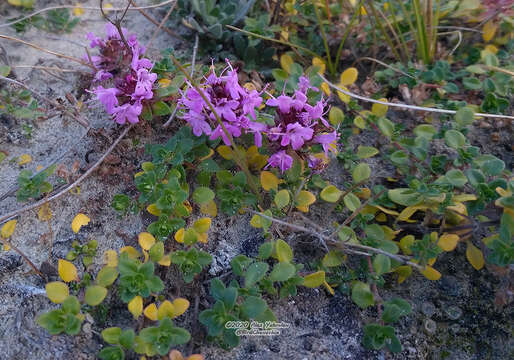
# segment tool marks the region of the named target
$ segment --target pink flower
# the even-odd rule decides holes
[[[300,76],[299,80],[298,89],[300,92],[307,93],[308,90],[311,89],[314,91],[318,92],[319,90],[319,89],[310,85],[310,82],[308,78],[304,76]]]
[[[284,149],[272,155],[268,160],[268,164],[266,168],[270,166],[274,167],[278,167],[280,168],[282,173],[292,167],[293,158],[286,153]]]
[[[131,96],[133,100],[140,100],[145,99],[147,100],[152,99],[153,95],[152,89],[153,85],[157,78],[157,74],[151,73],[146,69],[143,68],[137,71],[137,83],[134,92]]]
[[[314,138],[314,142],[321,144],[325,153],[325,156],[328,156],[329,147],[337,140],[337,134],[335,130],[331,133],[327,133],[318,135]]]
[[[195,111],[191,111],[183,116],[184,118],[189,124],[192,128],[194,136],[200,136],[203,134],[209,135],[213,132],[210,126],[205,120],[205,116],[199,113],[193,112]]]
[[[114,108],[113,112],[114,116],[114,120],[119,124],[125,124],[127,121],[132,124],[140,121],[138,117],[141,113],[142,109],[142,104],[139,102],[132,104],[128,103]]]
[[[108,114],[113,114],[116,106],[118,106],[118,101],[117,97],[120,93],[119,89],[113,88],[108,88],[106,89],[99,85],[93,92],[97,97],[98,101],[100,101],[104,106]]]
[[[306,140],[310,140],[313,135],[313,130],[310,128],[301,126],[297,121],[296,123],[287,125],[286,132],[282,137],[281,146],[287,146],[290,142],[293,150],[297,150],[302,147]]]
[[[242,99],[241,103],[243,107],[243,112],[251,115],[255,121],[256,117],[255,108],[260,106],[262,102],[262,99],[260,95],[256,90],[252,90],[247,96]]]
[[[280,112],[285,114],[289,113],[294,102],[294,100],[289,96],[283,94],[276,98],[271,98],[267,100],[266,105],[277,107],[279,108]]]

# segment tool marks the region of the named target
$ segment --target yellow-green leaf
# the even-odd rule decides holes
[[[173,318],[174,310],[175,312],[174,306],[170,301],[166,300],[159,306],[158,311],[158,319],[161,320],[167,317]]]
[[[297,206],[306,207],[310,206],[312,204],[316,201],[316,199],[315,195],[308,191],[302,190],[301,190],[298,195],[296,201]]]
[[[53,302],[59,304],[63,302],[69,295],[69,290],[68,286],[64,283],[59,281],[57,281],[53,282],[47,283],[45,287],[48,298]]]
[[[274,200],[275,203],[279,209],[281,209],[288,205],[290,201],[290,196],[288,190],[284,189],[282,190],[281,190],[275,195]]]
[[[428,279],[431,280],[439,280],[441,276],[441,273],[432,267],[428,265],[427,265],[425,269],[420,272]]]
[[[375,103],[373,103],[371,112],[376,116],[379,117],[385,116],[388,110],[388,106],[383,104]],[[387,99],[383,98],[382,98],[378,101],[387,102]]]
[[[225,145],[222,145],[217,148],[217,152],[225,159],[228,160],[232,160],[234,156],[233,152],[231,148]]]
[[[150,204],[149,206],[148,204],[147,210],[149,213],[155,216],[160,216],[161,214],[161,210],[157,208],[156,204]]]
[[[138,295],[133,298],[128,304],[128,309],[135,319],[136,319],[142,314],[143,310],[143,301],[142,297]]]
[[[39,208],[38,213],[38,219],[41,221],[49,221],[52,217],[52,212],[50,208],[49,203],[45,203]]]
[[[0,231],[0,234],[3,239],[6,239],[10,237],[13,233],[15,229],[17,222],[17,220],[10,220],[3,225]]]
[[[190,303],[187,299],[183,298],[176,298],[173,302],[173,318],[177,317],[181,315],[189,308],[190,304]]]
[[[469,241],[467,241],[466,257],[470,263],[476,270],[480,270],[484,266],[485,260],[484,262],[484,257],[482,251],[475,246]]]
[[[455,234],[444,234],[439,238],[438,245],[438,246],[442,248],[445,251],[453,251],[457,245],[457,244],[459,240],[459,236]]]
[[[81,227],[86,225],[90,222],[90,218],[84,214],[80,213],[74,217],[74,218],[71,225],[72,229],[77,234]]]
[[[393,271],[396,272],[398,275],[398,283],[400,284],[405,281],[405,279],[409,277],[412,273],[412,267],[408,265],[403,265],[398,267]]]
[[[85,303],[91,306],[96,306],[100,304],[105,298],[107,294],[107,290],[105,287],[97,285],[87,286],[85,293],[84,299]]]
[[[201,233],[199,234],[205,233],[209,230],[212,221],[211,218],[207,217],[196,220],[195,223],[194,221],[193,228],[197,231],[195,232]]]
[[[110,250],[105,251],[104,256],[104,263],[109,267],[117,267],[118,263],[118,256],[115,250],[110,249]]]
[[[155,243],[156,241],[153,235],[147,232],[141,232],[138,237],[138,242],[142,249],[149,251]]]
[[[208,202],[208,203],[200,205],[200,211],[204,214],[209,215],[212,217],[216,217],[217,215],[217,208],[216,203],[212,200]]]
[[[407,235],[402,238],[399,245],[404,255],[411,255],[412,253],[411,247],[414,243],[415,241],[415,237],[412,235]]]
[[[344,196],[343,201],[346,207],[352,212],[356,211],[361,205],[360,201],[358,197],[352,193],[348,193],[348,194]]]
[[[18,159],[18,164],[20,165],[24,165],[28,163],[32,162],[32,157],[28,154],[22,154]]]
[[[158,319],[158,314],[157,305],[156,307],[155,303],[151,303],[145,308],[143,314],[144,312],[145,317],[153,321],[157,321]]]
[[[162,266],[167,266],[168,268],[171,264],[171,259],[170,255],[164,255],[158,262],[158,264]]]
[[[274,174],[268,171],[262,171],[260,175],[260,178],[261,184],[264,190],[268,191],[273,188],[277,192],[279,180],[278,179]]]
[[[66,282],[77,281],[79,280],[77,273],[77,269],[74,264],[66,260],[60,259],[58,261],[58,273],[62,280]]]
[[[368,164],[363,162],[364,163],[360,163],[353,169],[352,173],[352,177],[353,179],[355,184],[362,182],[366,180],[370,177],[371,173],[371,169]]]
[[[329,119],[330,123],[334,126],[338,126],[344,119],[344,114],[342,110],[338,107],[333,106],[330,110],[329,115]]]
[[[288,243],[281,239],[276,240],[276,255],[279,262],[290,262],[293,258],[293,253],[291,248]]]
[[[76,5],[73,10],[73,14],[78,17],[84,14],[85,11],[84,10],[81,4],[80,3]]]
[[[360,116],[356,116],[353,121],[354,125],[358,128],[361,129],[365,129],[366,127],[366,121]]]
[[[409,206],[402,210],[403,211],[399,214],[398,219],[400,221],[405,221],[409,220],[412,215],[419,210],[425,210],[429,208],[426,206],[420,205],[418,206]]]
[[[318,57],[314,57],[312,60],[312,64],[320,69],[318,72],[318,73],[322,74],[324,73],[326,69],[326,66],[325,61]]]
[[[330,185],[326,187],[321,191],[320,196],[323,200],[328,202],[333,203],[337,202],[340,198],[343,192],[338,189],[334,185]]]
[[[305,276],[304,279],[303,285],[310,288],[315,288],[325,283],[325,272],[323,271],[318,271],[316,272]]]
[[[352,84],[357,80],[358,76],[358,71],[355,67],[350,67],[343,72],[340,77],[340,84],[347,86]]]
[[[120,254],[126,252],[131,259],[136,259],[140,257],[141,255],[141,253],[133,247],[131,246],[125,246],[120,249]]]
[[[484,24],[482,37],[485,42],[489,42],[494,36],[497,30],[498,26],[493,20],[489,20]]]
[[[282,54],[280,58],[280,63],[282,68],[288,73],[290,73],[290,70],[291,66],[294,62],[294,61],[291,56],[290,56],[287,54]]]
[[[177,242],[182,243],[184,242],[185,229],[184,228],[180,228],[175,234],[174,237]]]

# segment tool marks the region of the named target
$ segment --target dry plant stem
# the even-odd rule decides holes
[[[153,32],[152,36],[147,44],[147,46],[145,47],[150,48],[152,44],[152,43],[164,24],[168,19],[171,14],[175,8],[177,3],[177,0],[172,4],[172,5],[164,17],[159,24],[159,25],[155,31]]]
[[[2,80],[22,87],[34,94],[37,97],[47,102],[56,108],[71,116],[72,118],[86,128],[89,128],[89,124],[84,120],[80,118],[68,110],[62,105],[46,97],[35,90],[20,82],[6,77],[0,76],[0,80]]]
[[[332,73],[335,73],[335,69],[333,65],[330,50],[327,39],[323,22],[320,15],[319,10],[315,2],[316,1],[312,1],[314,10],[318,23],[318,25],[320,29],[323,42],[325,49],[329,71]]]
[[[195,36],[195,43],[193,49],[192,61],[191,66],[191,73],[190,75],[192,79],[194,75],[196,56],[198,48],[198,45],[199,37],[197,33]],[[169,118],[163,126],[165,128],[166,128],[171,124],[174,119],[179,108],[178,104],[177,104]]]
[[[53,10],[64,9],[74,9],[78,6],[74,5],[62,5],[60,6],[54,6],[41,9],[34,12],[22,18],[13,21],[8,23],[0,24],[0,28],[10,26],[23,21],[44,12]],[[139,10],[157,8],[166,5],[170,3],[177,0],[167,0],[158,4],[132,8],[128,10]],[[98,7],[93,7],[81,6],[81,9],[86,10],[97,11],[101,9]],[[109,8],[108,11],[121,11],[125,10],[125,8]]]
[[[6,243],[4,244],[7,244],[21,256],[25,261],[33,270],[34,272],[40,276],[40,277],[45,278],[44,274],[40,271],[24,253],[11,243],[6,241],[7,240],[2,240]]]
[[[135,125],[131,124],[131,125],[125,127],[123,131],[113,143],[101,157],[83,174],[76,180],[71,184],[62,190],[55,194],[32,204],[0,216],[0,224],[2,224],[6,221],[24,212],[37,208],[46,203],[57,199],[64,195],[77,186],[95,170],[115,148],[118,144],[125,136],[128,132]]]
[[[129,0],[130,3],[134,6],[136,10],[141,13],[144,17],[155,25],[159,27],[159,22],[145,12],[142,8],[138,8],[136,4],[133,0]],[[170,36],[171,36],[181,40],[184,41],[184,38],[178,34],[168,28],[165,27],[161,29],[165,30]]]
[[[205,102],[207,104],[214,115],[218,123],[229,140],[231,145],[234,156],[234,159],[236,163],[246,175],[248,183],[253,191],[257,198],[259,203],[261,202],[261,196],[258,188],[254,180],[252,175],[249,170],[245,159],[242,158],[240,152],[235,143],[231,134],[227,130],[220,117],[212,104],[206,96],[203,91],[194,81],[192,77],[188,74],[186,70],[178,60],[171,54],[169,56],[173,62],[185,76],[189,82],[200,95]]]
[[[443,109],[424,107],[412,105],[401,103],[391,103],[373,99],[356,94],[342,89],[336,85],[327,80],[322,74],[318,74],[330,87],[351,97],[364,101],[374,103],[382,104],[387,106],[400,108],[413,110],[433,112],[449,114],[456,114],[456,111]],[[474,116],[477,117],[484,117],[505,119],[509,119],[514,120],[514,116],[501,115],[497,114],[475,113]]]
[[[224,25],[228,28],[232,30],[238,31],[244,34],[273,42],[292,47],[295,47],[305,52],[314,57],[318,57],[320,56],[316,53],[307,48],[288,42],[289,41],[280,40],[264,36],[244,30],[230,25]]]
[[[5,35],[0,34],[0,38],[1,38],[22,43],[29,46],[46,53],[59,57],[76,62],[82,65],[87,66],[93,69],[95,68],[90,64],[84,61],[77,58],[56,52],[43,48],[35,44],[27,42],[23,40],[13,37]]]
[[[80,70],[68,69],[66,69],[55,67],[40,66],[34,65],[13,65],[10,67],[16,69],[27,68],[41,70],[56,71],[66,73],[83,73],[88,74],[88,72]]]
[[[368,252],[382,254],[400,262],[401,263],[410,265],[418,269],[423,270],[423,267],[413,262],[409,261],[410,257],[399,255],[389,253],[381,249],[359,244],[348,243],[335,240],[330,236],[323,235],[304,227],[277,219],[260,212],[249,209],[246,210],[252,213],[258,215],[275,223],[283,225],[295,230],[309,234],[317,238],[321,238],[326,241],[328,245],[345,251],[357,249],[368,251]],[[370,257],[370,254],[366,255]]]
[[[409,77],[413,79],[417,79],[415,77],[407,73],[388,64],[379,60],[369,57],[361,57],[354,61],[355,62],[351,65],[354,65],[363,60],[367,60],[370,61],[375,62],[394,71],[403,75]]]
[[[131,4],[130,0],[128,1],[123,13],[121,17],[119,19],[116,14],[116,20],[114,21],[109,18],[104,11],[103,4],[104,0],[100,0],[100,10],[102,14],[103,17],[109,22],[116,27],[120,36],[120,37],[126,48],[130,53],[131,49],[126,39],[122,29],[121,24]]]
[[[385,191],[385,189],[371,197],[366,201],[358,208],[340,225],[338,227],[331,236],[332,237],[338,236],[337,235],[341,229],[351,223],[351,222],[364,208],[368,203],[380,197]]]

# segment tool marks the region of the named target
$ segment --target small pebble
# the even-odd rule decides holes
[[[421,306],[421,310],[423,314],[430,318],[431,317],[435,314],[436,310],[435,306],[433,303],[429,302],[423,302]]]
[[[446,309],[446,313],[449,319],[453,320],[457,320],[458,319],[462,316],[463,312],[458,306],[451,306]]]
[[[427,334],[432,335],[436,332],[437,328],[437,326],[436,322],[431,319],[426,319],[424,322],[424,329]]]

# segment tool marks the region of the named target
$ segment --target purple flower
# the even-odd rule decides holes
[[[281,144],[283,146],[287,146],[290,142],[293,150],[297,150],[302,147],[306,140],[310,140],[313,136],[313,132],[312,128],[304,127],[297,122],[296,123],[287,125],[286,132],[282,137]]]
[[[310,85],[310,81],[307,77],[303,76],[300,76],[299,80],[298,89],[300,92],[307,93],[308,90],[311,89],[314,91],[318,92],[319,90],[319,89]]]
[[[153,85],[157,78],[157,74],[151,73],[146,69],[143,68],[137,71],[137,83],[133,94],[132,95],[132,100],[140,100],[145,99],[147,100],[152,99],[153,95],[152,89]]]
[[[331,133],[327,133],[318,135],[314,138],[314,142],[322,145],[323,149],[325,153],[325,156],[328,156],[329,147],[337,140],[337,134],[335,130]]]
[[[277,107],[279,108],[280,112],[285,114],[289,113],[293,104],[294,100],[290,97],[286,95],[282,94],[277,98],[271,98],[267,100],[266,105]]]
[[[132,124],[140,121],[138,117],[141,113],[142,109],[142,104],[139,102],[132,104],[128,103],[114,108],[113,112],[114,116],[114,120],[119,124],[125,124],[127,121]]]
[[[89,41],[90,39],[90,47],[93,48],[97,47],[98,46],[105,46],[103,39],[100,38],[94,35],[94,33],[90,32],[86,34],[86,37]]]
[[[94,80],[95,82],[99,82],[107,80],[112,78],[113,76],[110,72],[103,70],[99,70],[95,75]]]
[[[325,126],[328,127],[330,126],[326,120],[322,117],[324,113],[325,103],[321,100],[317,102],[315,106],[312,106],[308,104],[305,105],[305,109],[306,109],[311,121],[314,120],[320,119]]]
[[[258,148],[262,146],[262,135],[266,129],[267,127],[265,124],[257,122],[250,122],[248,127],[250,130],[254,132],[254,140],[255,144]]]
[[[113,114],[116,106],[118,106],[118,101],[117,97],[120,93],[119,89],[113,88],[108,88],[106,89],[99,85],[93,92],[97,97],[98,101],[100,101],[104,106],[108,114]]]
[[[272,166],[273,167],[278,167],[280,168],[282,173],[292,167],[293,158],[286,153],[284,149],[272,155],[268,160],[268,164],[266,167]]]
[[[203,134],[209,135],[213,132],[210,126],[205,120],[205,116],[199,113],[193,112],[195,111],[191,111],[183,116],[184,118],[189,124],[192,128],[194,136],[200,136]]]
[[[243,97],[241,103],[243,107],[243,112],[246,114],[250,114],[255,121],[256,117],[255,108],[260,106],[262,102],[262,99],[260,95],[256,90],[252,90],[247,96]]]

